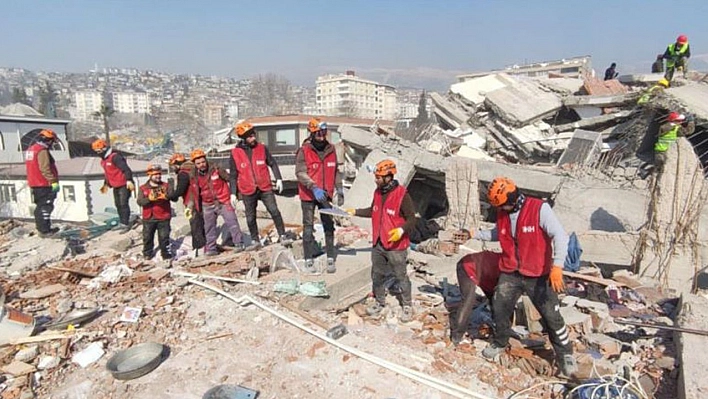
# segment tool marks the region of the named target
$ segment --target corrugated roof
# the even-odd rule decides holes
[[[81,157],[65,160],[55,161],[59,174],[60,181],[63,177],[69,178],[82,177],[99,177],[105,175],[100,163],[100,158],[96,157]],[[26,169],[24,164],[16,164],[0,170],[0,175],[11,177],[26,177]],[[131,159],[127,159],[128,164],[135,175],[141,176],[146,175],[145,171],[150,163],[146,161]]]

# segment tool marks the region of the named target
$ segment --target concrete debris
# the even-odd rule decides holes
[[[499,117],[514,126],[520,126],[537,121],[543,118],[550,116],[561,108],[563,104],[557,95],[543,90],[537,82],[526,80],[517,81],[512,85],[488,93],[485,102]]]
[[[493,74],[477,78],[454,84],[450,86],[450,91],[455,94],[459,95],[472,106],[477,107],[484,103],[486,95],[496,90],[504,88],[509,86],[515,84],[516,80],[503,73],[498,74]]]
[[[584,119],[574,122],[555,126],[553,130],[557,133],[560,133],[572,130],[594,128],[609,124],[615,124],[627,119],[634,114],[634,111],[622,111],[611,114],[598,116]]]
[[[602,148],[602,133],[578,129],[573,132],[573,136],[558,162],[558,167],[565,169],[568,167],[581,167],[590,164],[598,159]]]
[[[601,80],[598,78],[586,78],[583,87],[584,91],[589,95],[596,95],[600,96],[607,95],[613,95],[626,93],[629,89],[617,80]]]
[[[471,226],[475,225],[480,215],[479,189],[478,182],[477,165],[473,161],[462,158],[455,158],[448,164],[448,168],[445,174],[445,183],[447,198],[449,206],[445,228],[450,229],[470,229]]]

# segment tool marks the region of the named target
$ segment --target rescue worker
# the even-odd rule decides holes
[[[616,63],[612,62],[610,67],[606,69],[604,79],[605,81],[610,80],[617,78],[618,74],[616,71]]]
[[[639,105],[643,105],[647,103],[652,99],[656,97],[660,94],[666,89],[670,87],[670,82],[666,78],[662,78],[654,85],[650,88],[645,91],[638,100],[637,103]]]
[[[101,165],[105,174],[104,184],[99,191],[103,194],[107,193],[109,187],[113,189],[114,201],[119,217],[120,224],[119,230],[124,233],[130,230],[130,213],[129,200],[131,193],[135,191],[135,186],[133,180],[132,172],[127,163],[126,159],[120,154],[116,152],[102,139],[97,139],[92,144],[92,148],[101,158]]]
[[[656,59],[651,68],[652,73],[663,73],[664,71],[664,67],[663,54],[658,54]]]
[[[413,315],[411,283],[407,273],[407,253],[410,243],[409,235],[415,228],[416,223],[415,208],[412,200],[405,187],[401,185],[394,177],[397,172],[396,164],[391,160],[385,159],[376,164],[374,173],[376,188],[371,206],[363,209],[346,209],[347,213],[354,216],[367,217],[372,219],[372,238],[373,247],[371,255],[372,267],[372,286],[374,297],[374,303],[366,309],[367,314],[374,317],[380,316],[385,306],[386,292],[386,284],[391,276],[396,280],[392,283],[400,289],[400,298],[402,309],[400,321],[405,323],[412,320]]]
[[[568,329],[559,311],[559,302],[557,293],[564,291],[563,266],[567,254],[568,236],[549,205],[540,199],[524,196],[512,180],[504,177],[496,177],[490,185],[487,196],[489,203],[497,209],[496,227],[491,230],[475,232],[474,237],[485,241],[499,241],[502,251],[499,262],[500,277],[492,301],[493,317],[496,327],[494,341],[481,353],[484,357],[492,359],[507,349],[511,334],[511,318],[518,300],[522,294],[527,294],[543,318],[559,363],[561,373],[569,377],[577,371]]]
[[[56,133],[49,129],[42,129],[38,135],[36,141],[27,150],[25,156],[25,162],[28,185],[30,187],[35,208],[34,213],[35,225],[39,236],[44,238],[49,237],[58,232],[59,228],[52,228],[50,217],[54,207],[54,202],[60,187],[58,181],[58,173],[55,162],[50,150],[52,146],[58,139]]]
[[[654,146],[654,167],[658,174],[662,172],[667,159],[666,154],[673,143],[677,141],[679,137],[689,136],[695,132],[695,122],[693,116],[686,117],[686,116],[677,112],[670,112],[665,123],[662,124],[659,128],[657,140]]]
[[[687,35],[681,35],[677,37],[676,42],[669,45],[665,51],[662,58],[666,60],[666,67],[665,78],[670,81],[671,81],[677,68],[681,68],[683,71],[684,79],[687,73],[688,61],[691,55]]]
[[[168,196],[171,201],[176,202],[181,196],[184,206],[184,215],[189,221],[192,240],[192,247],[197,255],[198,250],[206,245],[206,239],[204,229],[204,221],[198,195],[199,192],[196,180],[194,163],[186,159],[182,153],[174,153],[168,162],[172,169],[177,176],[176,186]]]
[[[238,124],[234,129],[240,141],[237,146],[232,149],[230,160],[230,175],[231,193],[240,197],[244,205],[247,224],[253,242],[252,246],[256,248],[260,246],[260,240],[257,223],[256,210],[259,199],[264,204],[273,221],[281,242],[288,245],[292,242],[286,238],[283,218],[278,208],[275,196],[272,188],[270,174],[268,168],[270,166],[276,181],[275,188],[281,194],[283,189],[283,182],[279,167],[267,148],[256,140],[255,130],[251,124],[246,122]]]
[[[316,118],[312,118],[308,124],[309,137],[302,144],[296,155],[296,174],[303,217],[303,238],[304,254],[306,263],[305,270],[310,273],[317,272],[314,266],[314,257],[316,249],[314,237],[314,208],[331,208],[331,203],[336,190],[337,198],[337,205],[341,206],[344,200],[341,174],[339,170],[335,147],[327,141],[328,128],[326,123]],[[334,243],[334,221],[331,215],[319,214],[324,230],[327,261],[326,272],[331,273],[336,272],[335,258],[336,254]]]
[[[162,166],[151,164],[147,168],[148,181],[139,187],[137,198],[138,205],[142,207],[143,241],[143,258],[148,260],[154,257],[154,238],[156,230],[158,235],[158,241],[162,259],[168,261],[173,257],[170,247],[170,222],[172,215],[170,202],[169,198],[172,193],[172,189],[168,183],[162,181]]]
[[[236,196],[231,194],[228,182],[228,173],[216,165],[209,165],[203,150],[197,149],[191,152],[190,157],[196,168],[196,181],[203,214],[206,237],[206,245],[205,254],[210,257],[219,254],[216,242],[218,236],[217,221],[218,215],[223,218],[225,228],[229,229],[234,245],[234,251],[239,252],[243,251],[242,234],[233,204],[236,204]]]

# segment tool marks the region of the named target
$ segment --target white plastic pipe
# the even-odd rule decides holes
[[[248,304],[252,304],[265,311],[294,326],[332,345],[364,360],[390,370],[396,373],[455,397],[460,398],[493,399],[493,398],[474,392],[468,389],[431,376],[382,359],[343,344],[311,329],[305,326],[293,319],[259,302],[254,298],[248,295],[237,298],[217,288],[197,280],[192,279],[188,282],[211,290],[218,293],[231,300],[243,306]]]

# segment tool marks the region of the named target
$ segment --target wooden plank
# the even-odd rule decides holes
[[[619,282],[613,280],[595,277],[567,271],[563,271],[563,275],[569,277],[599,284],[604,286],[608,286],[613,285],[619,287],[626,287],[626,284]]]

